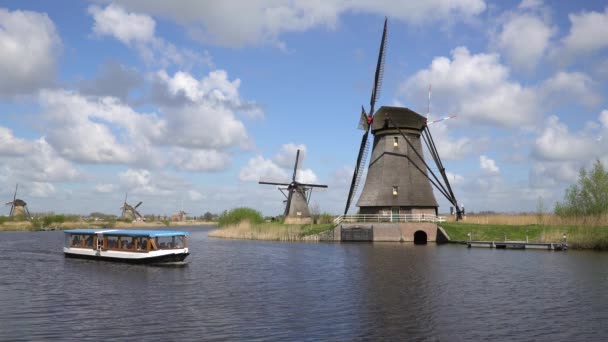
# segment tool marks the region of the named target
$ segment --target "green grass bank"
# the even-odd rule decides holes
[[[467,234],[471,233],[471,239],[479,241],[502,241],[506,240],[517,241],[525,241],[527,236],[528,241],[533,242],[562,242],[563,235],[566,235],[569,248],[576,249],[585,249],[608,250],[608,226],[555,225],[537,225],[539,224],[521,225],[475,224],[463,222],[445,222],[440,224],[450,236],[451,241],[466,241],[469,239]]]

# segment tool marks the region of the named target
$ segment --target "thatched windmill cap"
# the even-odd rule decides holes
[[[427,120],[425,117],[407,108],[400,107],[383,106],[375,113],[372,126],[372,132],[374,133],[379,130],[395,128],[387,119],[388,115],[398,127],[402,129],[413,129],[419,131],[421,131],[426,124]]]

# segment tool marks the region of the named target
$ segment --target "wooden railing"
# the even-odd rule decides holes
[[[388,215],[380,215],[357,214],[353,215],[341,215],[335,218],[333,222],[336,226],[341,223],[363,223],[386,222],[431,222],[435,223],[440,222],[445,222],[445,218],[443,217],[430,214],[410,214]]]

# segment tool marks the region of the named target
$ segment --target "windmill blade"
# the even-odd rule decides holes
[[[292,189],[294,188],[290,189],[289,194],[288,196],[286,205],[284,215],[286,217],[288,216],[290,207],[293,194],[295,190],[296,189]]]
[[[133,211],[136,216],[137,217],[143,218],[141,217],[143,217],[137,210],[133,209]]]
[[[144,202],[140,201],[134,208],[136,209],[137,208]]]
[[[328,188],[328,186],[326,185],[310,184],[302,183],[298,183],[298,185],[308,187],[326,188]]]
[[[295,164],[292,178],[292,182],[295,182],[296,178],[296,174],[298,165],[299,159],[300,150],[298,148],[297,152]]]
[[[435,120],[434,120],[427,122],[427,126],[428,125],[436,123],[443,121],[449,120],[457,117],[457,115],[452,115],[445,117]]]
[[[15,202],[16,198],[16,196],[18,188],[18,184],[17,182],[16,186],[13,199],[13,203]]]
[[[358,125],[358,129],[360,129],[366,131],[369,129],[369,123],[367,114],[365,111],[364,107],[362,105],[361,110],[361,115],[360,120]]]
[[[281,183],[271,182],[259,181],[258,183],[260,184],[273,185],[287,186],[291,183]]]
[[[376,102],[380,95],[381,86],[383,77],[384,70],[385,56],[386,45],[387,25],[387,18],[385,18],[383,33],[381,42],[375,75],[374,81],[374,85],[371,96],[370,101],[370,111],[369,115],[374,115],[375,102]]]
[[[353,175],[345,209],[344,215],[346,215],[353,197],[356,191],[362,172],[361,168],[365,162],[363,157],[364,153],[367,149],[366,147],[368,139],[369,131],[366,131],[363,136],[362,139],[359,151],[355,168]]]

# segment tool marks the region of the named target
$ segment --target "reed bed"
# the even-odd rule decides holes
[[[244,221],[236,224],[230,225],[208,232],[208,236],[221,238],[232,239],[266,240],[275,241],[304,241],[306,236],[313,235],[332,228],[332,224],[316,225],[289,225],[274,223],[269,223],[253,224],[248,221]]]
[[[580,226],[608,226],[608,214],[593,216],[563,217],[552,214],[545,213],[541,214],[533,213],[527,214],[475,214],[467,215],[462,221],[466,223],[479,224],[504,225],[530,225],[534,224],[541,225]],[[454,216],[447,216],[446,219],[449,222],[454,222]]]
[[[168,226],[166,223],[158,221],[150,222],[134,222],[136,223],[118,221],[114,222],[97,221],[97,222],[78,221],[74,222],[53,223],[43,228],[51,228],[57,230],[62,230],[78,228],[119,228],[124,229],[154,227],[164,227]],[[0,224],[0,231],[35,231],[40,230],[43,226],[36,226],[30,221],[8,221]],[[188,221],[184,222],[170,222],[170,226],[187,226],[210,225],[216,224],[215,222],[199,221]]]

